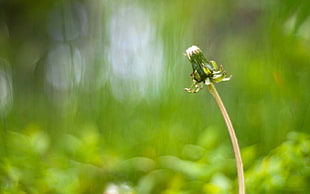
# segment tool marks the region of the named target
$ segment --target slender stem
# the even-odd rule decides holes
[[[210,83],[208,86],[209,92],[212,94],[216,101],[220,109],[223,116],[228,129],[228,130],[231,140],[233,147],[235,157],[238,176],[239,194],[245,194],[245,187],[244,178],[243,165],[239,147],[238,144],[237,138],[230,119],[225,107],[213,83]]]

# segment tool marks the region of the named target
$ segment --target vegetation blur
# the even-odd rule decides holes
[[[57,193],[61,194],[92,193],[133,193],[196,194],[200,193],[217,194],[237,193],[238,188],[234,157],[227,129],[215,102],[206,88],[196,94],[189,94],[182,89],[193,84],[190,75],[192,68],[184,54],[185,50],[192,45],[198,45],[211,60],[224,65],[228,75],[234,75],[230,81],[216,84],[234,125],[241,150],[245,173],[246,189],[248,194],[304,194],[310,191],[310,92],[308,88],[310,81],[310,1],[294,0],[233,1],[190,0],[150,1],[140,0],[95,0],[91,1],[49,0],[42,1],[28,0],[1,0],[0,5],[0,193],[28,194]]]

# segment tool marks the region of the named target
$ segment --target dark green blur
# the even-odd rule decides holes
[[[192,95],[183,90],[192,83],[190,76],[192,68],[183,52],[192,45],[200,47],[209,59],[224,65],[227,74],[233,76],[230,81],[216,84],[218,90],[234,125],[241,149],[245,172],[247,194],[307,194],[310,189],[310,46],[310,1],[292,0],[235,1],[223,0],[216,1],[206,0],[137,1],[119,0],[70,1],[52,0],[39,1],[3,0],[0,4],[0,193],[9,194],[39,193],[63,194],[90,193],[132,193],[197,194],[201,193],[216,194],[237,193],[237,177],[232,147],[225,124],[216,104],[206,89]]]

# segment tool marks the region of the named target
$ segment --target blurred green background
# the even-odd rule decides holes
[[[0,0],[0,193],[8,194],[77,193],[135,193],[194,194],[203,193],[218,194],[237,193],[237,179],[234,156],[226,127],[216,104],[206,89],[196,94],[188,94],[182,89],[191,85],[191,65],[183,54],[187,48],[195,44],[205,52],[207,57],[223,65],[229,75],[233,75],[231,81],[216,85],[233,122],[242,152],[245,173],[247,193],[290,194],[301,194],[310,192],[310,100],[309,84],[310,80],[310,1],[294,0],[233,1],[225,0],[212,1],[198,0],[154,0],[110,0],[74,1],[48,0],[42,1]]]

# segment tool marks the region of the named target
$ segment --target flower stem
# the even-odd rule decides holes
[[[233,148],[236,161],[237,172],[238,176],[239,194],[245,194],[245,187],[244,178],[243,165],[239,147],[238,144],[237,138],[231,121],[224,105],[213,83],[210,83],[208,86],[209,91],[215,99],[220,109],[223,116],[228,129],[228,130],[231,140]]]

